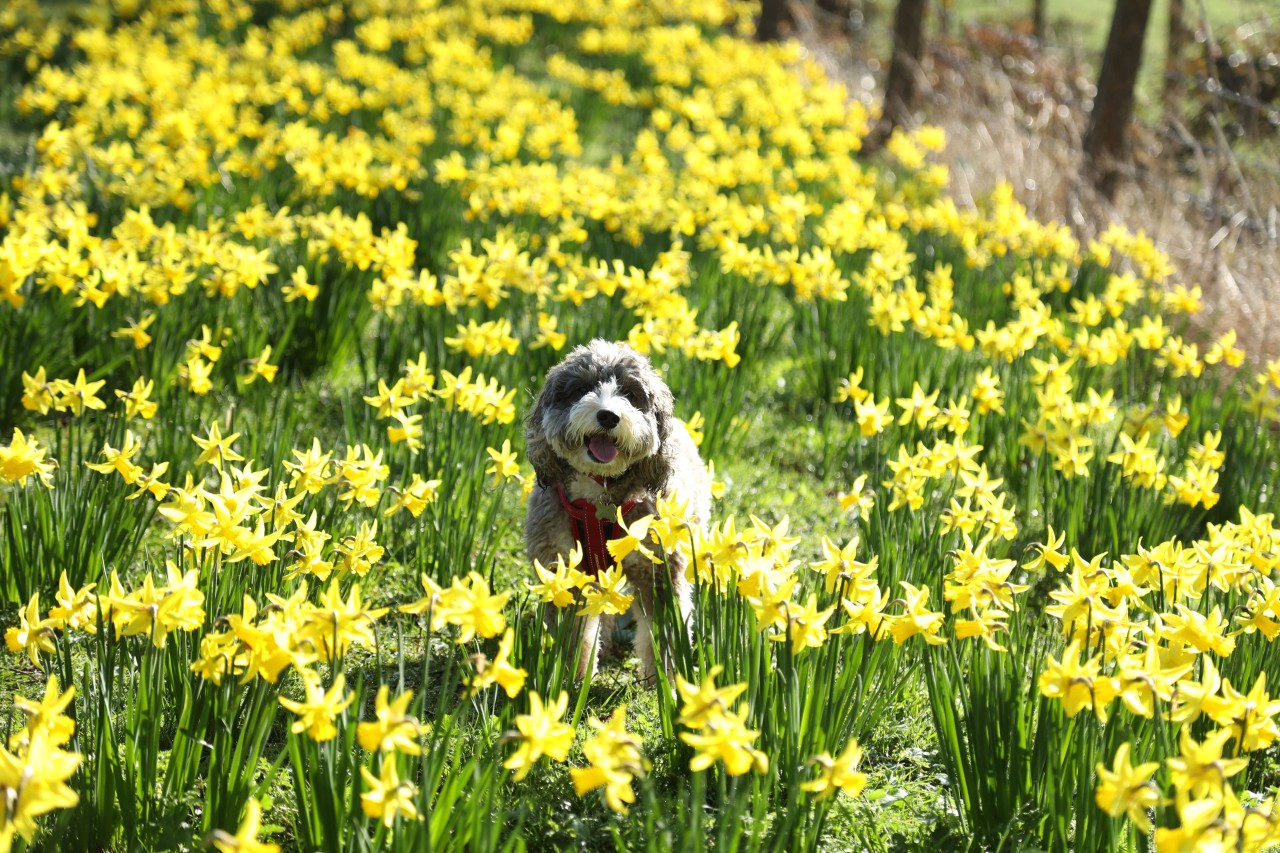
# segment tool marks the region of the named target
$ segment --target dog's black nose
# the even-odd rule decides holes
[[[620,417],[614,412],[606,410],[600,410],[597,414],[597,421],[604,429],[611,429],[617,426],[620,421]]]

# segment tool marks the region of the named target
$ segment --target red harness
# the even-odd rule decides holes
[[[582,547],[586,572],[594,577],[612,568],[616,563],[606,547],[609,540],[622,538],[625,531],[616,521],[598,518],[596,505],[585,499],[569,500],[562,485],[558,483],[556,487],[561,504],[571,519],[574,539]],[[636,506],[637,501],[626,501],[619,508],[624,517]]]

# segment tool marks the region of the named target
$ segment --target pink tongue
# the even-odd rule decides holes
[[[592,455],[601,463],[610,463],[618,454],[618,450],[612,439],[604,435],[594,435],[589,442],[589,449]]]

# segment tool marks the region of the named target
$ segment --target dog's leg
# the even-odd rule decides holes
[[[617,616],[610,614],[602,614],[600,618],[599,637],[599,655],[601,659],[607,659],[616,652],[613,640],[613,636],[617,628]]]
[[[577,675],[578,679],[584,680],[595,675],[600,649],[600,617],[596,616],[577,619],[577,642],[578,654]]]
[[[688,557],[682,552],[677,552],[669,557],[668,562],[672,587],[686,638],[692,642],[693,621],[692,617],[693,603],[693,588],[687,576],[687,567]]]
[[[597,671],[601,648],[605,639],[605,623],[599,616],[587,618],[571,616],[572,624],[565,636],[566,649],[561,653],[566,668],[570,665],[576,653],[576,677],[581,680]],[[556,636],[557,625],[564,626],[561,620],[568,614],[546,603],[543,607],[543,622],[545,630],[552,636]]]
[[[652,573],[641,582],[632,581],[635,592],[635,600],[632,607],[635,623],[634,647],[638,660],[637,678],[642,686],[652,686],[656,681],[656,670],[654,654],[654,626],[655,618]]]
[[[634,590],[635,600],[632,609],[636,623],[634,644],[638,662],[638,680],[644,686],[653,686],[657,680],[657,664],[654,651],[655,635],[664,671],[669,681],[673,679],[675,631],[682,630],[687,643],[691,627],[692,605],[691,587],[685,575],[685,559],[683,553],[669,554],[667,567],[653,566],[629,571],[628,576]],[[674,597],[680,627],[664,623],[660,611],[669,606],[670,596]]]
[[[559,559],[566,558],[575,545],[568,517],[554,492],[537,484],[529,496],[524,532],[528,556],[549,568]],[[565,667],[570,666],[574,653],[578,656],[577,674],[580,679],[595,672],[600,648],[600,630],[599,619],[573,618],[573,626],[567,633],[566,648],[561,651]],[[562,618],[572,618],[560,613],[548,603],[544,609],[544,625],[552,631]]]
[[[692,641],[692,586],[687,577],[687,557],[681,550],[668,555],[667,569],[666,573],[654,573],[662,582],[662,595],[673,595],[679,620],[679,627],[671,626],[671,631],[663,636],[661,648],[663,665],[669,680],[673,680],[675,631],[683,632],[683,641],[687,643]]]

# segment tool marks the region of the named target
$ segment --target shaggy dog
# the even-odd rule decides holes
[[[703,525],[710,510],[710,480],[695,445],[682,423],[673,416],[673,395],[645,357],[626,345],[597,340],[576,348],[550,372],[526,424],[527,453],[538,480],[529,498],[524,531],[528,556],[547,566],[568,555],[580,541],[585,555],[579,569],[593,575],[613,564],[603,542],[623,533],[615,527],[619,507],[627,523],[656,512],[656,497],[676,493],[689,502],[688,517],[693,524]],[[622,568],[636,595],[632,607],[636,623],[635,645],[641,682],[652,685],[656,677],[652,638],[655,595],[673,595],[687,627],[691,602],[691,587],[685,576],[686,557],[681,553],[669,554],[666,567],[634,552],[625,558]],[[594,672],[600,646],[601,618],[582,618],[578,627],[579,678]]]

